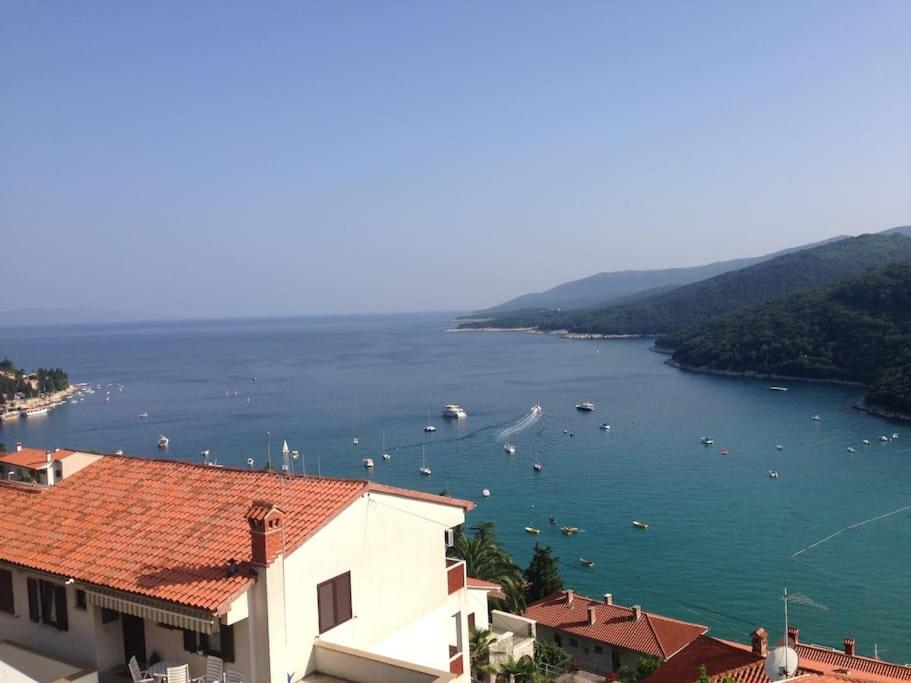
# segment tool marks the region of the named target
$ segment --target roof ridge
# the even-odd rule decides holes
[[[651,621],[651,615],[647,612],[643,611],[642,613],[649,627],[661,653],[664,658],[668,658],[668,652],[657,631]]]
[[[911,671],[911,665],[887,661],[863,655],[857,654],[850,655],[841,650],[829,646],[812,643],[798,643],[796,648],[803,648],[815,650],[828,654],[833,654],[851,660],[859,660],[880,666],[891,667],[907,671]]]

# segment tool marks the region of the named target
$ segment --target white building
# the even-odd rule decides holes
[[[86,670],[121,671],[129,657],[189,662],[191,675],[203,673],[206,653],[215,654],[253,683],[285,683],[334,676],[343,680],[381,682],[468,681],[468,627],[470,616],[487,622],[486,603],[471,598],[466,582],[464,563],[447,558],[446,531],[462,523],[470,502],[362,481],[295,476],[122,456],[103,456],[50,487],[0,482],[0,639],[41,652]]]

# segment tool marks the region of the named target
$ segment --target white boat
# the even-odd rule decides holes
[[[639,529],[647,529],[649,525],[645,522],[635,520],[632,522],[632,526]]]
[[[868,439],[863,439],[862,442],[864,445],[868,445],[870,444],[870,440]]]
[[[352,442],[353,446],[358,446],[359,444],[359,439],[356,437],[354,437]]]
[[[582,565],[589,568],[594,567],[595,563],[593,560],[587,559],[583,557],[580,557],[579,560]]]
[[[148,419],[150,415],[149,412],[146,411],[138,415],[139,418],[144,419]]]
[[[781,451],[783,450],[783,446],[781,443],[777,443],[776,446],[776,450]]]
[[[490,497],[490,490],[485,488],[485,489],[482,490],[481,495],[484,497]]]
[[[777,386],[770,386],[768,390],[782,392],[787,392],[788,388],[787,387]]]
[[[114,453],[115,455],[122,456],[124,453],[123,449],[118,449],[114,451]]]
[[[387,461],[391,459],[391,455],[386,451],[385,438],[385,433],[383,430],[382,435],[382,459]]]
[[[24,417],[31,417],[35,416],[44,415],[49,412],[49,406],[39,406],[37,407],[21,409],[20,414]]]
[[[370,458],[364,458],[362,462],[364,466],[364,467],[369,469],[374,467],[374,461]]]
[[[811,419],[818,422],[822,421],[822,420],[821,416],[817,415],[814,415]]]
[[[594,412],[596,408],[594,403],[590,402],[583,402],[576,405],[576,409],[583,412]]]
[[[544,410],[543,409],[541,405],[537,403],[535,403],[531,408],[531,412],[536,414],[540,413]]]
[[[889,441],[889,437],[883,435],[880,437],[880,441],[883,442],[887,442]]]
[[[891,437],[894,441],[895,440],[899,439],[900,437],[899,433],[896,432],[891,435]]]
[[[611,429],[611,425],[606,423],[602,423],[600,426],[600,429],[606,431],[610,431]]]
[[[426,462],[426,458],[424,446],[422,444],[422,464],[419,470],[420,474],[424,476],[428,476],[432,474],[431,469],[427,466]]]
[[[542,464],[537,462],[533,464],[533,470],[537,472],[540,472],[543,468]]]
[[[715,444],[714,439],[708,436],[703,436],[701,439],[701,443],[706,446]]]
[[[9,410],[0,414],[0,421],[4,421],[14,419],[18,419],[22,416],[20,410]]]
[[[164,435],[160,435],[158,442],[158,448],[161,449],[167,448],[169,445],[169,438]]]
[[[775,470],[769,470],[769,477],[773,479],[778,479],[779,477],[779,473]]]
[[[849,453],[854,453],[856,452],[855,448],[849,446],[847,449]]]
[[[434,432],[436,431],[436,427],[432,424],[430,423],[429,414],[429,409],[427,412],[427,421],[424,428],[424,432],[429,433]]]
[[[541,533],[540,529],[533,527],[529,526],[525,526],[524,529],[526,533],[534,535],[538,535]]]
[[[456,404],[446,404],[442,410],[442,416],[447,418],[462,419],[467,417],[467,412],[460,406]]]
[[[511,455],[515,454],[516,450],[515,446],[512,445],[512,444],[508,442],[504,444],[504,450],[507,454]]]

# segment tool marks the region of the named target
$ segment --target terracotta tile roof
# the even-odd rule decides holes
[[[46,455],[47,451],[39,449],[29,448],[24,448],[20,451],[16,451],[0,454],[0,463],[20,467],[31,469],[39,469],[44,467],[47,463]],[[76,452],[74,450],[62,450],[51,451],[52,460],[57,461],[62,460]]]
[[[693,683],[698,679],[700,665],[704,664],[713,683],[720,683],[728,676],[738,683],[771,683],[764,671],[765,658],[753,654],[750,646],[704,636],[695,641],[669,660],[646,679],[645,683]],[[899,681],[911,681],[911,667],[899,665],[859,656],[847,656],[843,652],[815,645],[798,643],[796,647],[800,664],[798,673],[804,675],[794,679],[811,683],[829,683],[833,681],[851,681],[855,683],[895,683]]]
[[[9,485],[0,486],[0,560],[99,585],[187,605],[214,612],[221,611],[252,582],[246,569],[252,558],[250,534],[245,515],[254,500],[267,500],[283,508],[286,552],[293,551],[360,496],[372,490],[466,508],[471,503],[354,480],[305,477],[124,456],[106,456],[54,486],[28,495]],[[227,561],[233,558],[239,562],[239,572],[227,576]]]
[[[618,605],[610,605],[582,596],[574,596],[571,603],[567,605],[566,592],[560,591],[529,605],[525,615],[543,625],[594,640],[666,659],[683,648],[709,629],[705,626],[680,621],[642,611],[640,619],[636,620],[632,609]],[[588,625],[588,609],[591,605],[595,607],[595,624]]]
[[[490,590],[499,590],[501,589],[500,585],[493,582],[488,581],[472,577],[467,577],[467,581],[466,584],[468,588]]]

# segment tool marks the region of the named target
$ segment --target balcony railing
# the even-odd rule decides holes
[[[442,671],[321,640],[317,640],[315,645],[316,673],[355,683],[448,683],[456,677],[450,672]],[[461,667],[461,652],[458,666]]]
[[[466,584],[466,566],[464,561],[452,558],[446,558],[447,568],[447,573],[448,595],[464,588]]]

